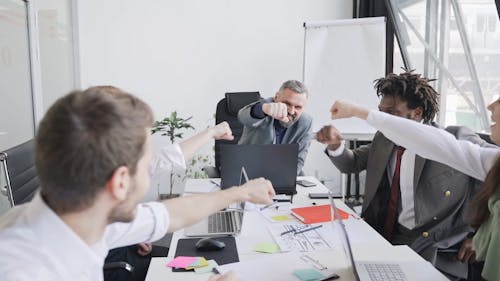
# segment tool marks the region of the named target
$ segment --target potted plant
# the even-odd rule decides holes
[[[161,133],[161,136],[168,136],[172,144],[178,139],[182,139],[184,132],[181,130],[193,129],[194,131],[194,127],[188,122],[192,119],[192,116],[185,118],[179,117],[176,111],[172,111],[170,116],[163,119],[159,121],[155,121],[151,131],[152,134]],[[179,196],[179,194],[173,194],[174,178],[175,177],[181,178],[183,176],[178,174],[171,170],[170,177],[170,189],[168,194],[161,194],[158,189],[159,199],[173,198]]]

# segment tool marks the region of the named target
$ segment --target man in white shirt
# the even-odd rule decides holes
[[[185,151],[182,144],[166,148],[156,160],[152,162],[151,144],[149,131],[153,122],[153,116],[149,106],[137,98],[114,87],[93,87],[83,91],[75,91],[60,99],[49,109],[41,122],[36,136],[35,161],[40,183],[40,191],[31,202],[14,208],[0,218],[0,280],[103,280],[102,268],[105,257],[109,249],[142,242],[151,242],[164,236],[167,231],[172,232],[192,224],[212,213],[236,202],[245,201],[266,204],[271,204],[274,193],[271,183],[263,179],[252,180],[244,185],[213,193],[177,198],[166,201],[138,204],[149,187],[150,179],[150,167],[166,167],[173,164],[184,165],[183,153],[196,146],[200,138],[184,144]],[[213,275],[210,280],[235,280],[235,275]],[[208,130],[207,135],[215,133]]]
[[[393,244],[407,244],[452,279],[466,279],[468,274],[468,261],[474,261],[474,252],[471,245],[471,237],[475,231],[469,226],[469,208],[470,200],[479,187],[478,181],[446,165],[422,158],[414,153],[399,146],[388,139],[380,132],[376,133],[371,144],[353,150],[345,148],[341,133],[334,126],[326,126],[317,133],[317,140],[327,145],[326,152],[334,165],[343,173],[352,173],[366,170],[366,181],[362,215],[368,223]],[[407,71],[398,75],[392,74],[377,80],[375,86],[378,96],[382,96],[378,110],[394,115],[435,126],[432,121],[438,110],[438,94],[428,83],[428,79]],[[465,139],[481,145],[488,145],[470,130],[464,127],[451,127],[446,130],[459,139]]]

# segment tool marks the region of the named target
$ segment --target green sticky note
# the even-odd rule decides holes
[[[216,268],[218,265],[215,260],[208,260],[208,265],[203,267],[195,268],[195,272],[199,274],[212,272],[213,268]]]
[[[285,215],[279,215],[275,216],[272,216],[271,219],[273,219],[275,221],[279,221],[279,222],[283,221],[287,221],[291,219],[289,216]]]
[[[312,281],[317,280],[324,277],[321,273],[316,270],[312,269],[299,269],[301,270],[296,270],[294,271],[294,275],[298,277],[301,281]]]
[[[269,253],[275,253],[279,251],[280,249],[278,245],[274,243],[260,243],[255,246],[254,251],[258,252]]]

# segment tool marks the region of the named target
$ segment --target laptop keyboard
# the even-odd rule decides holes
[[[235,231],[235,221],[234,212],[219,212],[209,216],[208,221],[208,227],[209,233],[231,233]]]
[[[403,281],[407,280],[403,272],[398,264],[378,264],[362,264],[365,268],[369,276],[371,281],[388,281],[386,280],[395,281]]]

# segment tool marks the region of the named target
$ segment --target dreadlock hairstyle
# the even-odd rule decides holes
[[[414,74],[412,69],[409,71],[405,70],[405,72],[398,75],[393,73],[387,75],[386,77],[375,80],[374,88],[376,89],[377,96],[398,96],[404,101],[406,101],[409,109],[415,109],[420,106],[423,110],[423,117],[424,123],[430,123],[434,118],[439,109],[438,102],[438,98],[439,94],[427,83],[435,79],[428,79],[423,77],[419,74]]]

